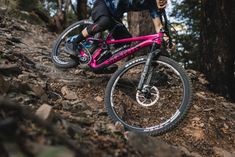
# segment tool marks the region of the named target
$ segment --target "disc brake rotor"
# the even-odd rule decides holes
[[[148,91],[147,92],[137,91],[136,95],[136,99],[137,101],[141,106],[148,107],[153,105],[156,104],[159,99],[159,89],[158,91],[157,87],[154,86],[150,87],[145,85],[144,87],[144,91]]]

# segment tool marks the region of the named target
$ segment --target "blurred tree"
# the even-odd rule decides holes
[[[185,25],[185,29],[181,31],[178,40],[177,58],[180,58],[180,61],[184,63],[185,67],[188,67],[196,69],[204,73],[210,82],[210,88],[218,92],[226,95],[235,100],[235,78],[234,74],[235,70],[235,46],[233,42],[234,33],[233,29],[235,26],[235,1],[233,0],[226,1],[220,0],[216,1],[202,0],[201,1],[195,0],[181,0],[180,2],[176,0],[172,0],[174,8],[172,13],[177,19],[176,25]]]
[[[56,15],[53,16],[52,21],[50,24],[51,29],[52,28],[55,27],[56,31],[57,31],[61,32],[66,26],[66,19],[68,18],[66,18],[68,11],[70,3],[70,0],[57,0],[57,10]]]
[[[128,26],[128,28],[130,32],[133,36],[138,36],[152,34],[155,32],[154,26],[151,18],[148,11],[144,11],[142,12],[129,12],[127,16]],[[137,54],[139,55],[145,55],[146,53],[146,49],[143,49],[142,51]]]
[[[30,22],[37,21],[38,18],[46,24],[51,31],[61,32],[66,26],[67,28],[67,22],[74,22],[76,19],[76,15],[78,20],[84,19],[88,18],[89,11],[87,3],[88,3],[87,0],[76,0],[72,2],[76,2],[76,10],[71,10],[75,8],[73,7],[75,6],[71,6],[71,0],[1,0],[0,2],[4,1],[3,2],[5,6],[7,6],[9,13],[13,11],[14,12],[13,16],[19,14],[17,13],[21,13],[18,15],[21,19],[22,11],[29,13],[22,16],[32,16],[32,18],[28,18]],[[1,2],[0,4],[3,5]]]
[[[154,28],[153,23],[149,15],[149,13],[148,11],[144,11],[142,12],[129,12],[127,17],[129,30],[133,36],[146,35],[151,34],[155,32]]]
[[[202,47],[202,51],[198,51],[198,60],[199,70],[205,73],[207,77],[211,84],[211,88],[220,93],[226,94],[226,95],[231,97],[235,102],[235,65],[234,67],[235,61],[235,45],[233,39],[235,35],[234,27],[235,29],[235,0],[230,0],[226,1],[222,0],[213,1],[207,0],[202,0],[202,15],[201,19],[202,25],[201,31]]]
[[[77,8],[76,12],[77,14],[78,20],[87,19],[88,17],[88,13],[87,0],[77,0]]]

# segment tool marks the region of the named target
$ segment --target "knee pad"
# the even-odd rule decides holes
[[[109,17],[107,16],[102,16],[98,18],[99,19],[95,21],[94,24],[91,25],[87,27],[87,31],[89,35],[93,35],[99,32],[103,31],[107,29],[111,26],[111,21]]]
[[[91,25],[90,24],[87,28],[87,31],[89,35],[94,35],[99,32],[103,31],[103,28],[99,25],[95,23]]]

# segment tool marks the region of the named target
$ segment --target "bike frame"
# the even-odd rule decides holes
[[[97,42],[102,44],[102,43],[107,45],[121,43],[126,43],[138,41],[143,41],[138,44],[134,46],[116,53],[113,55],[108,59],[99,64],[97,64],[97,60],[102,53],[104,49],[100,47],[95,52],[91,57],[91,60],[89,64],[88,64],[92,69],[97,70],[111,65],[136,52],[145,47],[150,46],[155,43],[159,45],[161,45],[163,40],[163,35],[164,35],[161,31],[160,33],[144,36],[135,37],[131,38],[127,38],[118,40],[111,40],[111,38],[112,34],[109,34],[106,40],[99,39],[99,40],[93,38],[89,38],[86,40]],[[80,53],[81,56],[87,56],[85,52],[82,50]]]

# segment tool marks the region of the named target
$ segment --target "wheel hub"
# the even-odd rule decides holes
[[[136,95],[136,99],[139,104],[144,107],[148,107],[153,105],[156,104],[156,103],[159,99],[159,89],[158,91],[157,87],[153,86],[149,86],[145,85],[143,89],[143,91],[137,91]]]

